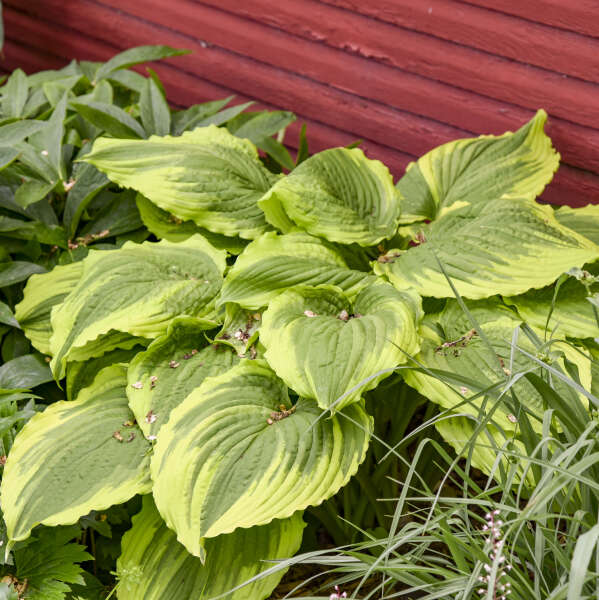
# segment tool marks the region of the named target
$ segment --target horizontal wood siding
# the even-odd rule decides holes
[[[192,49],[193,54],[154,65],[166,86],[171,101],[180,106],[235,94],[238,102],[254,99],[260,106],[284,108],[296,112],[301,120],[289,129],[285,142],[295,148],[301,122],[306,122],[314,151],[360,139],[369,156],[383,160],[399,178],[408,162],[437,145],[458,137],[515,130],[542,106],[551,115],[547,129],[562,157],[563,165],[543,197],[548,201],[576,205],[599,202],[599,29],[579,18],[581,13],[570,5],[587,5],[586,0],[571,3],[548,0],[495,1],[419,0],[253,0],[247,3],[236,0],[27,0],[4,0],[6,38],[4,70],[20,66],[27,71],[58,67],[69,59],[105,60],[117,51],[137,44],[160,43]],[[599,12],[598,3],[589,2],[589,18]]]

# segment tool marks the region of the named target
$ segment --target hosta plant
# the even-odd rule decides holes
[[[543,131],[543,110],[517,132],[447,143],[417,160],[395,186],[387,167],[355,148],[336,148],[317,153],[285,173],[269,167],[253,142],[214,125],[184,131],[166,127],[141,135],[142,123],[129,124],[129,135],[99,137],[75,163],[81,171],[91,169],[134,200],[152,237],[90,251],[79,260],[30,277],[14,315],[31,343],[48,358],[53,375],[67,394],[31,419],[17,435],[6,464],[1,495],[9,548],[27,539],[37,526],[64,526],[143,494],[143,505],[122,541],[117,592],[118,598],[267,598],[284,570],[257,577],[273,560],[291,557],[301,545],[304,512],[330,499],[354,476],[367,455],[375,423],[365,403],[395,371],[444,412],[437,429],[459,455],[473,436],[482,438],[471,453],[472,464],[489,473],[498,467],[488,443],[526,447],[526,432],[542,430],[545,407],[538,362],[572,374],[589,388],[596,327],[569,323],[562,336],[560,315],[574,308],[587,318],[593,310],[599,215],[595,208],[555,210],[535,200],[556,171],[559,158]],[[514,337],[522,329],[525,343],[514,344]],[[513,482],[536,476],[521,471]]]

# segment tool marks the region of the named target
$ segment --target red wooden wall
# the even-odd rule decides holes
[[[62,66],[71,58],[102,60],[127,47],[145,44],[164,44],[192,49],[193,53],[154,66],[165,82],[171,101],[180,106],[236,94],[239,102],[255,98],[261,105],[292,110],[307,124],[313,151],[362,139],[368,155],[384,161],[398,177],[409,161],[437,145],[454,138],[516,129],[542,106],[551,115],[547,129],[562,157],[562,166],[543,198],[554,203],[578,205],[599,201],[599,2],[595,0],[103,0],[4,0],[6,39],[3,69],[22,68],[28,72]],[[300,124],[291,127],[285,143],[294,146]]]

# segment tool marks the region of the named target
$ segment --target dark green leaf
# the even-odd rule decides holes
[[[292,170],[295,166],[294,162],[285,146],[273,138],[271,137],[267,137],[255,142],[257,146],[271,157],[280,165],[290,170]]]
[[[152,78],[148,78],[140,95],[139,109],[142,123],[148,135],[155,134],[161,136],[168,135],[170,131],[170,109],[159,87]]]
[[[293,113],[286,111],[264,111],[250,114],[248,119],[237,127],[234,121],[227,125],[228,129],[238,137],[246,138],[256,143],[264,138],[273,135],[286,127],[297,118]]]
[[[303,124],[300,131],[298,148],[296,160],[296,166],[300,164],[310,156],[308,146],[306,135],[306,126],[307,125]]]
[[[82,235],[96,235],[103,234],[102,237],[113,236],[133,231],[143,226],[135,200],[136,193],[132,190],[128,190],[114,195],[114,200],[103,209],[82,231]]]
[[[93,101],[87,101],[86,103],[76,102],[72,102],[71,105],[75,110],[94,125],[114,137],[131,139],[142,138],[146,137],[144,130],[138,122],[126,112],[117,106]]]
[[[113,82],[114,82],[137,93],[140,93],[145,83],[145,77],[134,71],[124,69],[115,71],[109,75],[108,79]]]
[[[30,205],[40,201],[54,188],[55,184],[37,179],[31,179],[31,180],[24,182],[16,191],[14,199],[21,207],[26,208]]]
[[[43,356],[39,354],[30,354],[10,360],[0,367],[0,388],[9,389],[31,389],[41,384],[54,380],[49,367]]]
[[[108,61],[99,67],[96,73],[94,84],[102,79],[111,75],[114,71],[142,63],[180,55],[188,54],[191,51],[164,46],[139,46],[141,47],[132,48],[118,54]]]
[[[23,261],[14,261],[7,263],[0,263],[0,288],[12,285],[25,280],[31,275],[35,273],[42,273],[46,272],[46,269],[40,265],[34,263]]]
[[[29,86],[26,74],[20,69],[16,69],[10,76],[2,90],[2,102],[1,102],[3,118],[18,118],[22,116],[23,109],[27,100]]]
[[[0,302],[0,322],[14,327],[20,328],[20,327],[11,310],[4,302]]]
[[[18,149],[9,147],[0,147],[0,169],[4,168],[10,164],[16,159],[19,154]]]
[[[220,125],[239,115],[244,110],[255,103],[253,102],[249,102],[242,104],[225,109],[196,123],[196,127],[205,127],[211,125]]]
[[[23,140],[29,136],[44,128],[47,124],[43,121],[35,120],[20,120],[0,127],[0,146],[9,146]]]
[[[109,181],[107,177],[93,166],[89,164],[78,164],[75,174],[75,184],[68,194],[65,207],[63,219],[69,233],[69,237],[73,236],[78,226],[81,215],[89,203],[96,195],[100,191],[107,185]]]
[[[222,100],[214,101],[195,105],[186,110],[175,112],[172,116],[172,135],[180,135],[185,131],[192,129],[199,123],[206,118],[215,114],[230,102],[235,96],[231,96]]]
[[[49,226],[38,221],[24,221],[7,217],[0,216],[0,232],[3,236],[26,240],[31,240],[35,239],[41,243],[51,245],[57,245],[61,247],[66,247],[65,231],[60,227],[56,226]]]

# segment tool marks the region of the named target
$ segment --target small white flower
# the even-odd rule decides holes
[[[314,317],[318,316],[317,314],[310,310],[305,310],[304,313],[305,316],[310,317]]]

